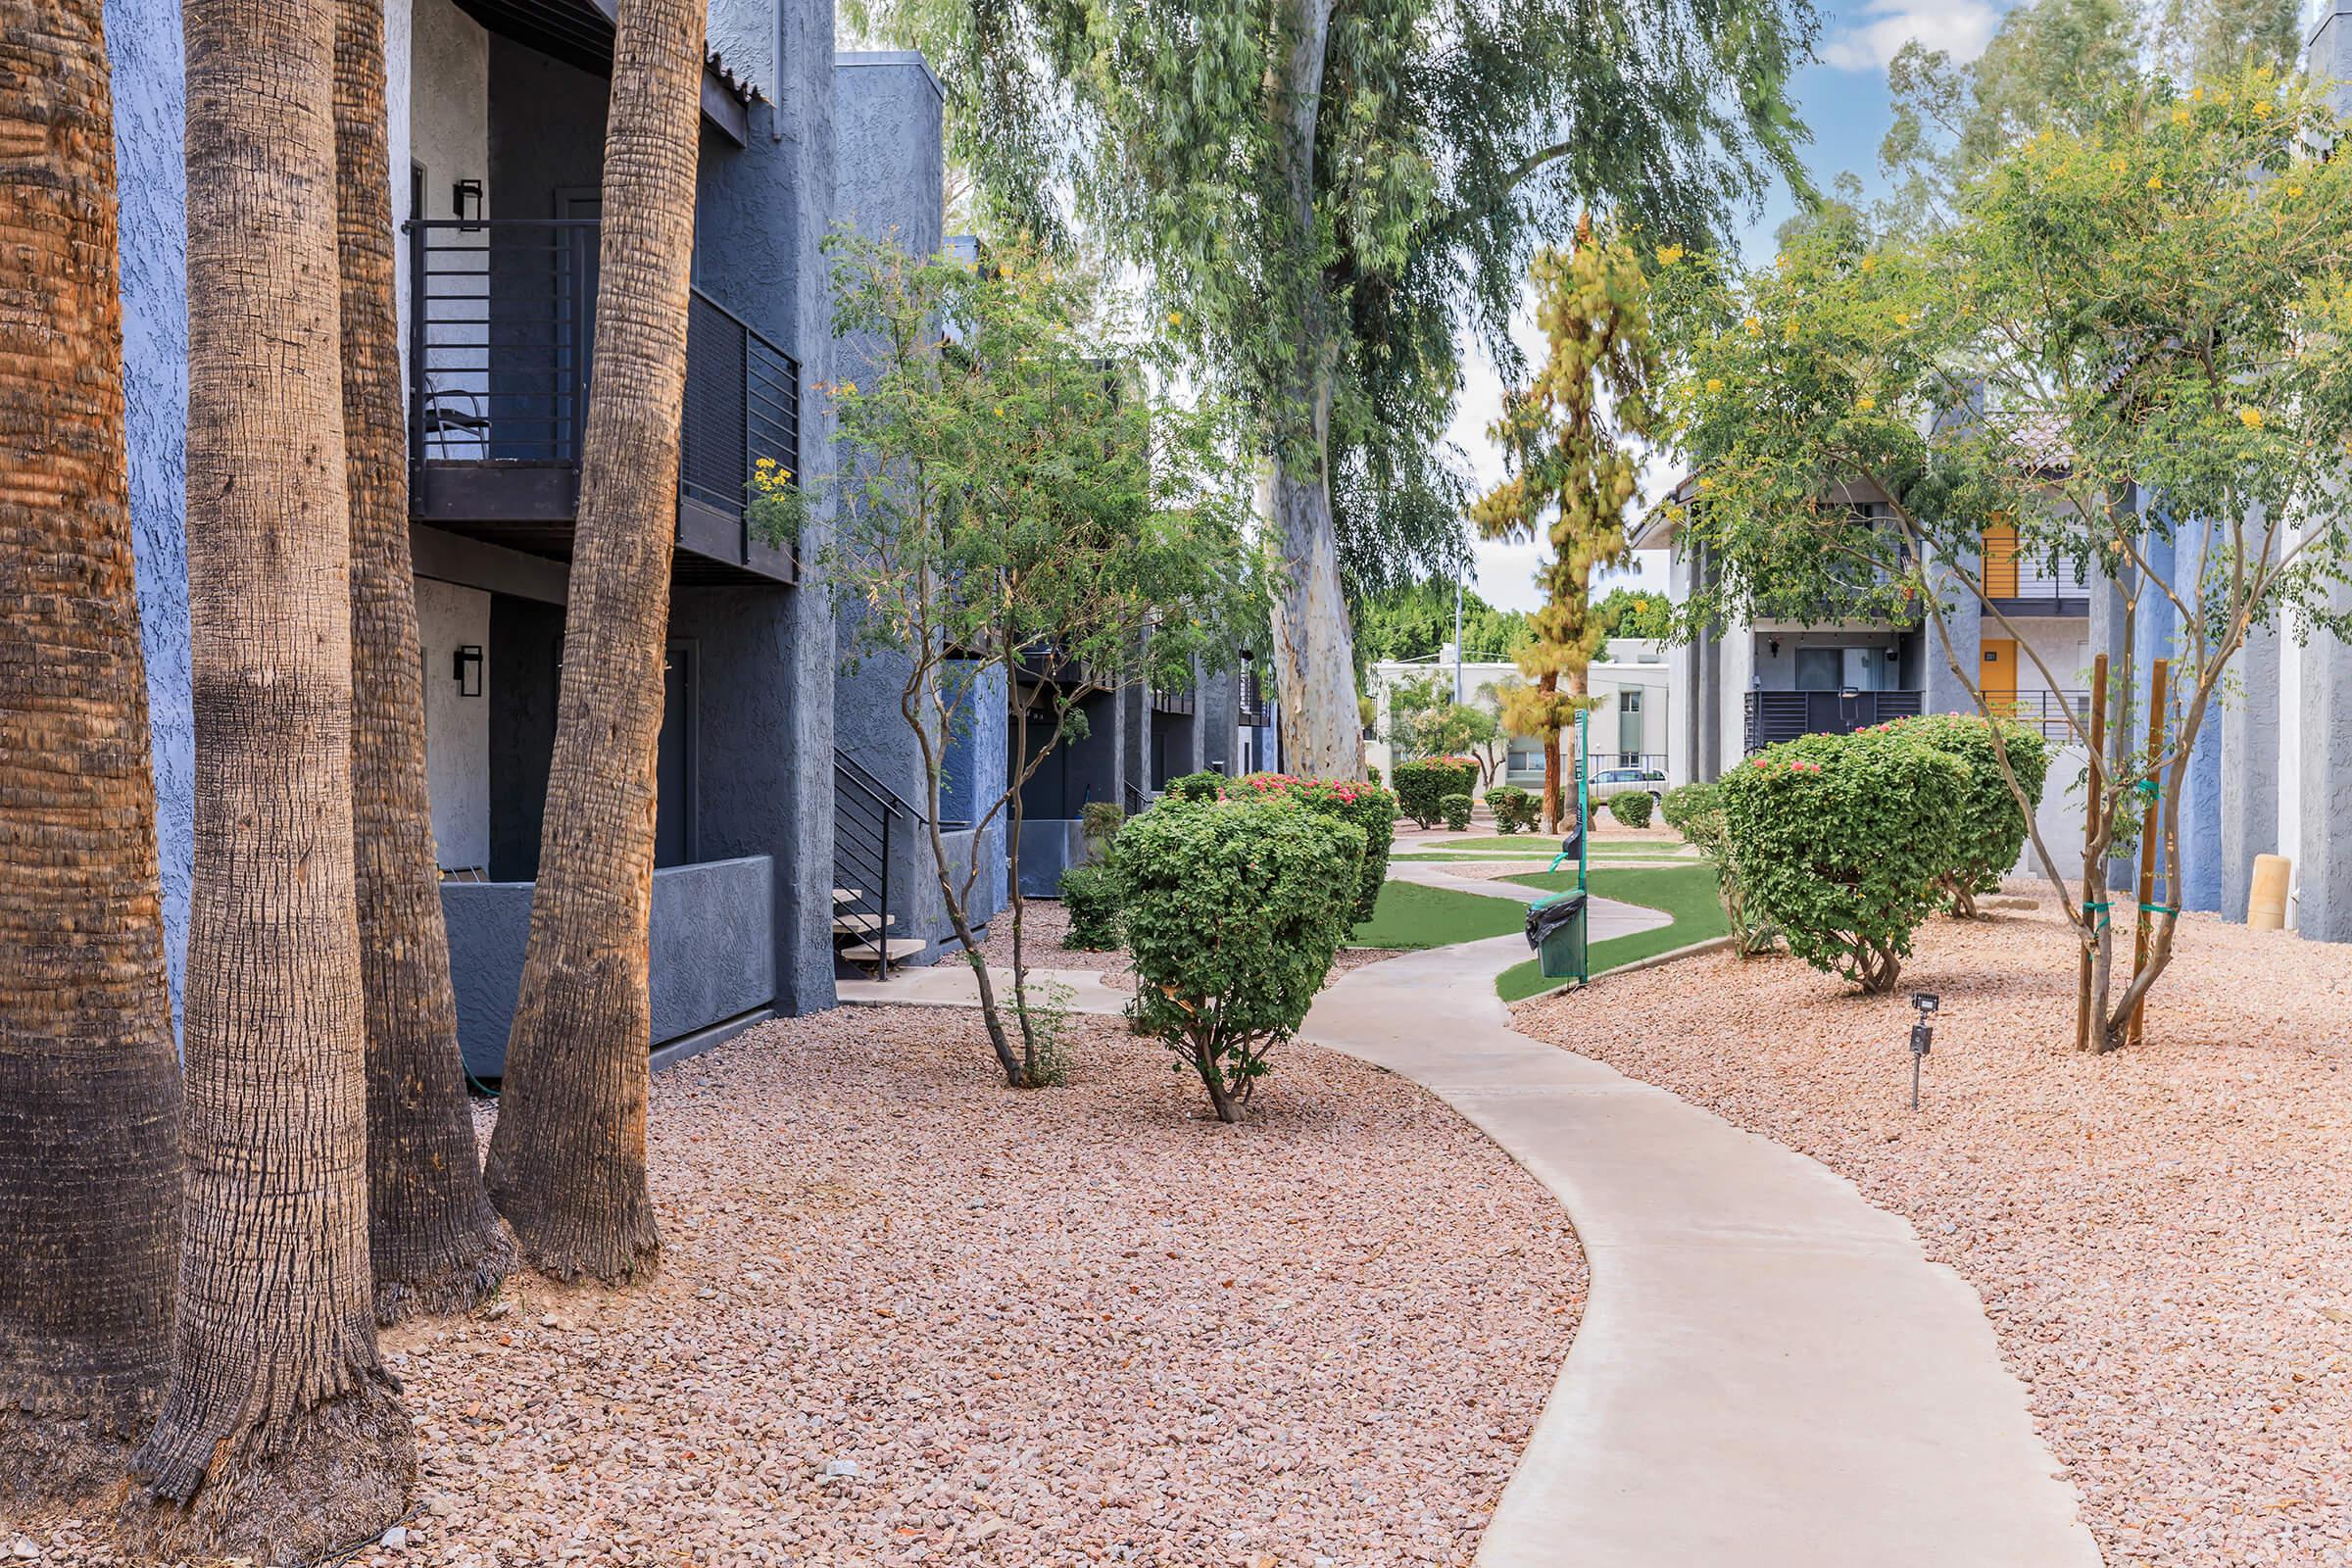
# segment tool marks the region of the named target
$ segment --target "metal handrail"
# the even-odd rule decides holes
[[[910,825],[924,820],[921,812],[856,760],[837,752],[833,762],[836,787],[834,868],[838,886],[858,887],[861,897],[846,916],[837,906],[834,918],[846,918],[866,930],[875,952],[878,977],[887,981],[890,973],[891,874],[893,823],[904,819]]]

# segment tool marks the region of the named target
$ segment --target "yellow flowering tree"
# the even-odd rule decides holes
[[[1655,418],[1650,400],[1661,368],[1651,340],[1645,270],[1625,237],[1601,231],[1587,218],[1568,253],[1546,247],[1534,260],[1531,275],[1548,354],[1529,386],[1508,392],[1503,416],[1489,431],[1503,451],[1510,476],[1472,506],[1472,519],[1485,538],[1546,541],[1552,554],[1537,574],[1546,602],[1530,617],[1535,640],[1516,654],[1518,668],[1533,685],[1513,684],[1501,692],[1504,727],[1544,741],[1544,812],[1547,830],[1556,830],[1562,811],[1558,741],[1586,695],[1586,671],[1607,633],[1608,620],[1595,612],[1590,597],[1593,569],[1621,565],[1630,558],[1626,519],[1637,487],[1638,462],[1619,434],[1647,435]]]
[[[1686,632],[1725,616],[1869,617],[1929,626],[1959,681],[1988,713],[1975,660],[1958,658],[1951,620],[1974,613],[2012,638],[2051,691],[2081,685],[2079,671],[2052,668],[1988,589],[1982,549],[1988,528],[2013,532],[2021,558],[2082,572],[2107,605],[2111,729],[2078,892],[2060,894],[2093,970],[2091,1045],[2112,1045],[2171,957],[2176,912],[2145,910],[2152,957],[2127,986],[2112,987],[2106,862],[2129,846],[2149,794],[2162,802],[2162,864],[2180,865],[2177,809],[2193,749],[2231,658],[2254,627],[2352,634],[2334,589],[2352,580],[2343,499],[2352,482],[2352,160],[2315,157],[2348,129],[2310,84],[2255,70],[2180,91],[2161,79],[2123,81],[2073,128],[2045,127],[1992,159],[1960,190],[1954,223],[1930,241],[1877,241],[1851,229],[1795,234],[1776,267],[1745,271],[1703,258],[1662,270],[1656,310],[1674,366],[1664,402],[1676,438],[1703,474],[1679,518],[1686,547],[1709,550],[1711,580],[1682,608]],[[2146,632],[2165,642],[2174,662],[2163,743],[2146,753],[2131,656]],[[2064,889],[2058,854],[2034,831],[2034,858]],[[1885,505],[1882,520],[1856,520],[1857,494]],[[2082,716],[2067,714],[2076,744],[2088,744]]]

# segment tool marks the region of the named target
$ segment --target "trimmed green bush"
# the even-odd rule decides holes
[[[1939,713],[1895,720],[1879,730],[1906,737],[1957,758],[1969,770],[1969,782],[1959,815],[1955,862],[1942,879],[1943,892],[1956,917],[1974,918],[1978,894],[1997,891],[2000,877],[2016,865],[2028,838],[2029,820],[2003,773],[1992,723],[1978,714]],[[1998,726],[1998,741],[2027,799],[2038,807],[2049,767],[2050,747],[2038,729],[2005,719]]]
[[[1353,824],[1362,831],[1365,841],[1354,919],[1359,922],[1372,917],[1385,877],[1394,839],[1396,810],[1396,798],[1379,786],[1348,781],[1304,779],[1282,773],[1257,773],[1245,776],[1228,795],[1239,796],[1245,787],[1257,797],[1290,797],[1308,808]]]
[[[1373,786],[1378,787],[1382,785],[1382,771],[1378,766],[1367,764],[1365,771],[1368,780]]]
[[[1624,791],[1608,798],[1607,805],[1611,813],[1621,825],[1636,828],[1645,827],[1650,823],[1654,802],[1646,791],[1637,789]]]
[[[1727,773],[1721,784],[1726,830],[1750,909],[1778,926],[1795,955],[1870,993],[1892,990],[1917,929],[1942,900],[1942,880],[1956,862],[1960,812],[1969,788],[1969,771],[1957,758],[1898,732],[1884,731],[1846,736],[1809,736],[1768,749]]]
[[[1083,864],[1065,868],[1059,880],[1060,895],[1070,922],[1061,946],[1084,951],[1110,951],[1120,947],[1122,892],[1117,874],[1106,865]]]
[[[1444,818],[1443,799],[1449,794],[1467,795],[1478,786],[1479,771],[1475,760],[1457,758],[1434,758],[1396,764],[1394,773],[1396,797],[1402,811],[1424,830],[1433,827]]]
[[[1176,777],[1167,781],[1161,792],[1163,798],[1173,798],[1199,802],[1222,798],[1226,788],[1232,781],[1224,775],[1210,770]]]
[[[1701,783],[1691,783],[1667,790],[1658,803],[1659,814],[1666,825],[1679,833],[1686,832],[1686,824],[1693,815],[1703,812],[1720,812],[1720,798],[1715,786]]]
[[[1281,790],[1205,802],[1168,799],[1129,823],[1114,847],[1112,862],[1124,889],[1128,942],[1140,982],[1128,1012],[1138,1031],[1157,1037],[1201,1078],[1220,1121],[1241,1121],[1257,1080],[1267,1072],[1267,1053],[1298,1028],[1353,922],[1363,856],[1362,829]]]
[[[1519,786],[1507,786],[1486,792],[1485,800],[1494,813],[1497,831],[1505,835],[1534,830],[1540,818],[1541,804],[1537,797]]]
[[[1457,832],[1466,830],[1470,824],[1473,808],[1472,797],[1465,793],[1453,793],[1443,797],[1440,803],[1440,809],[1446,825],[1448,829]]]

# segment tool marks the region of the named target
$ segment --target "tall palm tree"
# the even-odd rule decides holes
[[[466,1092],[433,839],[425,760],[423,700],[409,524],[386,120],[382,0],[337,0],[334,94],[343,403],[350,510],[353,689],[352,784],[367,1054],[369,1236],[378,1321],[387,1325],[410,1313],[465,1311],[495,1287],[513,1265],[513,1246],[486,1198]]]
[[[381,1531],[403,1513],[416,1468],[413,1430],[377,1349],[368,1253],[364,1010],[352,851],[350,536],[340,360],[336,216],[333,99],[336,0],[185,0],[188,291],[190,318],[187,516],[195,727],[195,860],[185,1002],[187,1196],[172,1382],[160,1417],[131,1465],[155,1505],[130,1522],[157,1555],[307,1559]]]
[[[99,0],[0,0],[0,1503],[77,1492],[111,1478],[153,1411],[167,1371],[180,1186],[179,1086],[165,961],[147,701],[128,508],[111,89]]]
[[[656,775],[683,395],[705,25],[704,0],[622,0],[617,22],[605,155],[595,356],[554,750],[523,974],[507,1055],[502,1102],[485,1171],[490,1193],[533,1264],[558,1278],[622,1282],[652,1268],[660,1249],[646,1177],[646,1106],[649,1090],[649,926],[656,817]]]

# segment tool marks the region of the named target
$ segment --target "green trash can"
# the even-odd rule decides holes
[[[1538,901],[1527,907],[1526,928],[1528,943],[1537,953],[1542,976],[1554,980],[1573,979],[1581,983],[1589,980],[1587,920],[1588,894],[1582,889],[1573,889]]]

